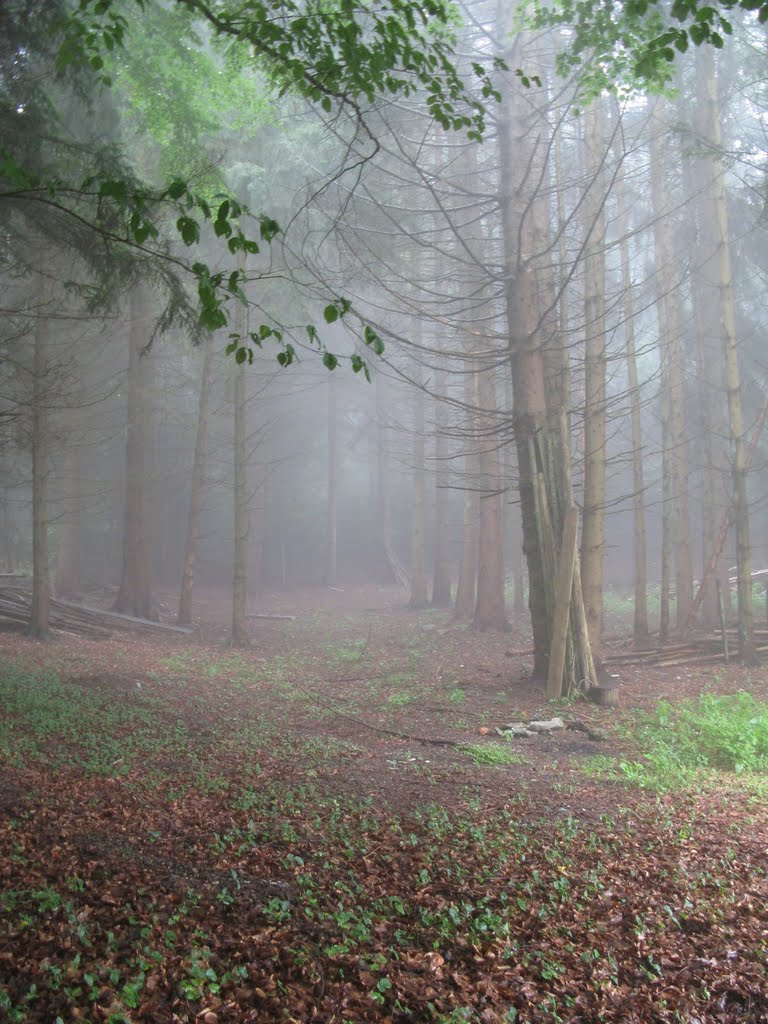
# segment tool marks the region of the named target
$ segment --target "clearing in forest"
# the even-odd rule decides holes
[[[528,680],[525,631],[485,636],[451,623],[447,612],[408,612],[395,592],[370,589],[288,597],[272,610],[298,612],[295,621],[257,622],[251,649],[232,650],[215,624],[191,639],[122,635],[96,641],[64,637],[44,647],[12,633],[0,634],[3,669],[0,684],[0,1020],[12,1022],[363,1022],[700,1022],[768,1022],[768,688],[761,670],[624,668],[619,712],[580,702],[545,703],[542,688]],[[557,718],[569,727],[515,740],[495,731],[508,723]]]

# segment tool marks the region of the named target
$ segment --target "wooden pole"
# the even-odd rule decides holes
[[[567,644],[578,527],[578,509],[573,505],[569,505],[566,509],[564,518],[562,540],[559,558],[554,606],[554,611],[546,693],[548,699],[555,699],[562,696],[563,686],[563,671]]]

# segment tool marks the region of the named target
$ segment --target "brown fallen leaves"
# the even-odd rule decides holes
[[[487,821],[480,815],[430,813],[397,822],[362,805],[345,805],[326,793],[290,788],[284,763],[265,766],[264,785],[273,795],[259,807],[237,811],[228,795],[189,792],[170,801],[136,783],[37,769],[4,770],[3,777],[27,792],[0,824],[4,932],[0,938],[0,978],[8,1021],[174,1022],[381,1021],[507,1022],[758,1023],[768,1019],[766,850],[747,835],[719,835],[715,822],[700,822],[694,839],[666,821],[638,813],[583,829],[571,821],[538,819],[522,804]],[[275,803],[285,787],[285,813]]]

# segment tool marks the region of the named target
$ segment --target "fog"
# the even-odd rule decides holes
[[[553,67],[563,36],[511,35],[481,5],[470,9],[458,46],[462,61],[502,54],[511,70],[495,74],[502,102],[488,99],[483,143],[435,124],[421,92],[367,104],[362,120],[342,109],[333,115],[273,86],[263,67],[231,61],[202,27],[196,44],[182,45],[168,35],[164,10],[135,29],[135,43],[110,58],[111,87],[86,91],[65,77],[50,82],[54,113],[38,111],[38,69],[51,55],[17,39],[4,47],[2,88],[15,138],[40,149],[39,162],[83,180],[92,154],[110,145],[125,155],[125,170],[159,190],[180,179],[215,206],[225,194],[248,208],[239,222],[247,238],[260,238],[260,214],[274,218],[281,230],[257,252],[232,254],[208,221],[193,246],[184,247],[167,215],[160,235],[134,247],[84,228],[89,200],[49,207],[4,203],[0,339],[0,566],[6,574],[28,574],[49,569],[53,593],[173,622],[185,578],[191,590],[191,621],[200,616],[195,594],[216,586],[255,611],[275,592],[359,583],[400,584],[403,604],[449,606],[482,629],[503,627],[506,616],[525,609],[528,591],[519,465],[535,432],[564,425],[574,499],[584,522],[585,581],[604,594],[636,595],[639,543],[654,630],[659,596],[694,592],[714,554],[707,578],[735,576],[737,534],[717,540],[734,501],[733,460],[748,461],[752,570],[766,565],[765,360],[766,278],[764,41],[746,19],[725,51],[681,54],[668,96],[585,96]],[[241,269],[241,296],[226,297],[228,324],[210,331],[195,321],[195,260],[227,275]],[[737,351],[740,419],[735,418],[727,359]]]
[[[447,1024],[767,1021],[768,705],[768,461],[768,203],[768,0],[585,3],[417,0],[0,0],[0,1020],[12,1022]]]

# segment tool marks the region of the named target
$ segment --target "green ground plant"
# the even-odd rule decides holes
[[[494,742],[482,744],[464,744],[460,749],[478,765],[503,766],[513,765],[522,763],[524,759],[521,755],[511,750],[508,745]]]
[[[640,759],[614,759],[598,755],[584,760],[582,770],[595,777],[620,779],[640,787],[662,792],[700,784],[724,783],[729,776],[768,776],[768,704],[757,701],[751,694],[741,691],[731,695],[702,694],[697,700],[685,700],[678,708],[662,700],[651,715],[638,716],[626,732],[644,752]]]
[[[43,670],[16,665],[0,681],[0,760],[21,749],[26,767],[39,760],[81,770],[81,787],[58,786],[55,806],[20,807],[0,831],[6,864],[13,873],[0,899],[0,913],[19,943],[39,951],[42,936],[53,935],[43,967],[0,982],[0,1015],[11,1021],[54,1020],[63,1002],[90,1019],[102,993],[100,1019],[131,1021],[142,1006],[174,999],[185,1019],[199,1019],[215,1000],[232,1001],[245,982],[261,987],[277,1015],[293,990],[317,992],[317,977],[335,988],[324,1010],[330,1017],[343,993],[355,992],[367,1019],[484,1021],[482,1001],[472,998],[489,965],[517,987],[522,968],[543,1024],[570,1019],[576,991],[615,991],[629,979],[643,986],[653,1013],[665,1013],[664,947],[669,931],[685,942],[693,906],[699,923],[730,921],[743,890],[743,858],[725,851],[723,863],[689,862],[700,823],[652,820],[638,823],[635,812],[589,824],[564,811],[532,812],[521,796],[489,812],[483,801],[394,812],[376,796],[361,800],[329,785],[325,768],[361,751],[325,736],[284,738],[261,721],[262,705],[250,715],[236,682],[223,677],[206,691],[153,681],[136,693],[106,694]],[[68,856],[57,876],[39,838],[81,835],[84,812],[89,814],[99,857]],[[516,764],[523,760],[507,743],[483,742],[455,751],[470,778],[468,759],[483,767]],[[412,991],[413,963],[430,973],[449,962],[462,987],[435,986],[431,1016],[424,1017],[424,995]],[[658,862],[664,900],[646,899],[646,881],[634,869],[639,834],[643,856]],[[398,747],[390,768],[417,774],[430,762]],[[93,760],[111,767],[110,757],[135,769],[127,778],[106,779],[86,766]],[[627,905],[610,935],[599,930],[620,891]],[[526,1019],[526,1002],[501,1007],[501,1019]],[[633,973],[638,942],[646,943],[640,982]],[[737,694],[744,723],[761,717]],[[752,760],[762,758],[759,720]],[[148,788],[148,775],[166,782],[158,791]],[[376,681],[381,702],[392,680]],[[722,735],[721,708],[710,731]],[[497,781],[514,783],[517,773],[504,773]],[[124,801],[134,810],[123,820]],[[100,913],[91,913],[98,891]]]

